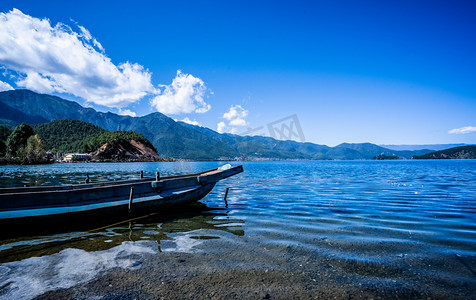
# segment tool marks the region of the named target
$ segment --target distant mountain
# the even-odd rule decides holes
[[[13,108],[5,103],[0,101],[0,121],[4,121],[2,123],[8,127],[15,126],[23,122],[29,124],[43,123],[49,120],[38,115],[33,115],[27,114],[18,109]]]
[[[90,108],[86,108],[73,101],[66,100],[56,96],[35,93],[29,90],[14,90],[10,91],[0,92],[0,119],[14,121],[17,125],[22,122],[30,124],[37,124],[62,119],[67,119],[80,120],[88,122],[108,130],[116,130],[119,123],[126,122],[130,117],[109,113],[102,113]],[[21,115],[17,113],[16,112],[21,112]],[[10,111],[14,112],[12,115]]]
[[[388,149],[374,144],[368,143],[357,143],[353,144],[347,143],[343,143],[333,148],[327,153],[329,157],[334,157],[334,159],[349,159],[346,157],[355,157],[352,159],[371,159],[375,157],[380,155],[391,156],[395,156],[403,158],[409,158],[414,155],[420,155],[429,152],[429,150],[407,151],[397,151]]]
[[[401,151],[405,151],[426,150],[437,151],[465,145],[466,144],[428,144],[424,145],[379,145],[382,147],[393,150]]]
[[[116,114],[98,112],[91,108],[85,108],[75,102],[66,100],[59,97],[41,94],[26,90],[15,90],[11,91],[0,92],[0,103],[11,109],[22,112],[29,117],[29,124],[35,124],[62,119],[73,119],[88,122],[107,130],[117,130],[119,123],[122,130],[129,130],[143,134],[158,150],[160,155],[164,157],[173,157],[195,159],[214,159],[221,156],[234,157],[234,149],[203,134],[198,131],[185,126],[160,113],[155,113],[140,117],[121,116]],[[15,126],[24,121],[22,116],[12,115],[0,110],[0,119],[16,122]]]
[[[476,159],[476,145],[469,145],[465,146],[461,146],[429,153],[419,156],[415,156],[411,158],[416,159]]]
[[[107,130],[117,130],[119,123],[122,130],[130,130],[144,135],[156,148],[161,157],[169,157],[198,160],[238,159],[370,159],[380,154],[391,155],[408,158],[414,155],[420,155],[431,151],[398,151],[392,150],[368,143],[358,144],[342,144],[335,147],[331,147],[310,143],[301,143],[293,141],[283,141],[261,136],[243,136],[228,134],[220,134],[210,129],[175,121],[159,112],[140,117],[121,116],[116,114],[98,112],[91,108],[85,108],[75,102],[66,100],[55,96],[40,94],[27,90],[0,91],[0,125],[13,126],[23,122],[31,124],[36,124],[63,119],[81,120],[95,125]]]

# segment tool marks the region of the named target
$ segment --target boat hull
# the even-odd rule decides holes
[[[243,171],[242,166],[224,170],[216,169],[194,174],[160,178],[161,179],[150,178],[112,182],[66,186],[21,188],[0,189],[0,226],[31,227],[37,224],[55,224],[59,226],[63,224],[89,222],[93,219],[119,219],[126,220],[145,214],[165,212],[171,209],[188,205],[201,199],[207,195],[219,180],[235,175]]]
[[[47,209],[42,213],[38,213],[37,208],[35,213],[28,211],[10,211],[12,218],[0,218],[0,225],[4,228],[15,228],[16,231],[33,229],[33,227],[39,226],[43,229],[50,227],[68,227],[70,226],[77,227],[82,224],[87,225],[97,225],[114,221],[131,219],[153,213],[165,213],[191,204],[205,197],[214,188],[214,183],[196,188],[173,192],[167,191],[167,196],[158,194],[154,196],[140,197],[133,199],[132,203],[129,207],[129,200],[126,199],[110,202],[110,205],[104,205],[92,207],[88,205],[74,207],[76,208],[61,212],[54,209]],[[5,235],[9,235],[9,233],[4,231],[0,236]]]

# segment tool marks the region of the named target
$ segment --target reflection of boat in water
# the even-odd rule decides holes
[[[0,299],[14,299],[33,298],[45,292],[40,298],[56,298],[57,291],[99,278],[106,274],[123,274],[120,270],[130,271],[145,265],[147,269],[159,260],[162,274],[153,272],[155,277],[167,274],[175,274],[171,267],[184,263],[183,257],[188,257],[188,253],[207,251],[209,247],[203,239],[211,239],[230,238],[230,235],[244,236],[243,226],[244,220],[234,218],[224,209],[215,207],[211,210],[204,204],[199,202],[178,211],[174,211],[167,214],[155,214],[132,221],[127,221],[87,232],[73,232],[16,238],[0,241]],[[125,295],[118,294],[116,298],[129,298],[131,294]],[[135,273],[144,277],[144,273]],[[126,273],[127,281],[130,274]]]
[[[0,189],[0,225],[25,225],[50,223],[61,226],[67,223],[78,222],[88,222],[91,217],[104,218],[111,216],[125,218],[192,203],[206,196],[213,188],[218,181],[242,172],[242,166],[233,167],[226,165],[220,168],[193,174],[166,177],[146,178],[131,180],[62,186],[47,186]]]
[[[166,251],[167,244],[173,243],[178,238],[195,239],[199,240],[210,239],[217,239],[224,234],[231,234],[237,236],[244,236],[243,226],[245,221],[228,216],[227,211],[216,207],[211,212],[209,207],[202,203],[197,203],[197,205],[189,206],[182,210],[171,212],[167,214],[153,214],[144,216],[133,221],[128,220],[99,228],[93,227],[101,223],[91,223],[82,230],[71,232],[60,232],[53,234],[32,235],[21,237],[14,237],[0,241],[0,264],[12,261],[19,261],[31,257],[37,257],[54,254],[69,248],[79,249],[87,251],[104,251],[120,245],[125,242],[150,241],[155,242],[159,252]]]

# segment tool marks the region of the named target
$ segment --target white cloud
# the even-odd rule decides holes
[[[185,74],[178,70],[176,76],[170,85],[162,85],[163,91],[151,100],[151,105],[155,107],[160,112],[165,114],[196,113],[205,113],[212,107],[203,100],[207,89],[204,83],[201,79],[189,74]]]
[[[217,126],[217,131],[218,133],[222,133],[226,132],[226,128],[227,126],[225,122],[222,121],[218,123]]]
[[[118,112],[119,115],[127,116],[136,117],[136,113],[128,109],[120,109],[119,107]]]
[[[227,120],[232,122],[237,119],[244,121],[244,117],[245,119],[248,114],[248,111],[242,108],[241,105],[232,105],[229,110],[229,111],[223,114],[223,118],[227,119]]]
[[[447,132],[450,134],[467,134],[471,133],[476,132],[476,127],[472,126],[468,126],[464,127],[450,130]]]
[[[190,118],[186,117],[180,121],[182,121],[182,122],[193,125],[197,126],[201,126],[201,125],[198,121],[189,119]]]
[[[229,132],[229,133],[234,134],[238,134],[238,128],[234,127],[232,127]]]
[[[44,76],[38,73],[34,72],[29,72],[22,78],[18,79],[16,83],[18,86],[30,88],[41,93],[61,92],[63,93],[66,92],[60,85],[54,83],[48,76]]]
[[[48,19],[39,19],[24,14],[16,8],[7,13],[0,13],[0,65],[19,74],[16,79],[16,85],[41,92],[53,92],[68,93],[84,99],[93,103],[110,107],[123,108],[149,94],[156,93],[151,81],[151,73],[139,64],[127,62],[116,65],[104,53],[104,49],[85,27],[78,26],[80,32],[75,32],[70,26],[60,23],[53,26]]]
[[[247,124],[246,120],[245,120],[242,118],[235,118],[230,121],[229,125],[234,126],[246,126]]]
[[[92,41],[93,45],[97,47],[101,52],[103,52],[105,51],[103,47],[97,40],[93,38],[90,32],[85,27],[78,25],[78,27],[81,31],[84,38],[88,41]]]
[[[228,124],[222,121],[217,124],[217,132],[222,133],[227,132],[235,134],[239,131],[235,126],[240,127],[247,126],[248,124],[245,119],[249,112],[240,105],[232,105],[229,110],[229,111],[223,114],[223,118],[228,121]]]
[[[3,91],[13,90],[14,88],[9,84],[5,82],[1,81],[0,82],[0,92]]]

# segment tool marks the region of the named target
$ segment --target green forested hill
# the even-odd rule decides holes
[[[91,152],[96,150],[104,144],[108,142],[120,143],[125,142],[132,140],[139,141],[143,143],[155,151],[157,151],[154,146],[150,142],[150,141],[141,134],[131,131],[107,131],[101,134],[93,136],[85,140],[84,145],[85,143],[85,147],[83,150],[86,152]]]
[[[77,120],[62,119],[42,124],[37,124],[32,126],[36,134],[38,134],[46,149],[52,152],[58,152],[62,153],[69,152],[91,152],[96,150],[105,143],[110,142],[119,143],[132,140],[139,141],[156,151],[155,147],[141,134],[131,131],[109,131],[89,123]]]
[[[46,149],[52,152],[83,152],[87,146],[89,141],[93,137],[95,137],[107,132],[106,130],[89,123],[77,120],[62,119],[49,122],[48,123],[38,124],[32,126],[35,133],[38,134]]]
[[[465,146],[456,147],[438,151],[428,153],[423,155],[411,157],[414,159],[476,159],[476,145],[469,145]]]

